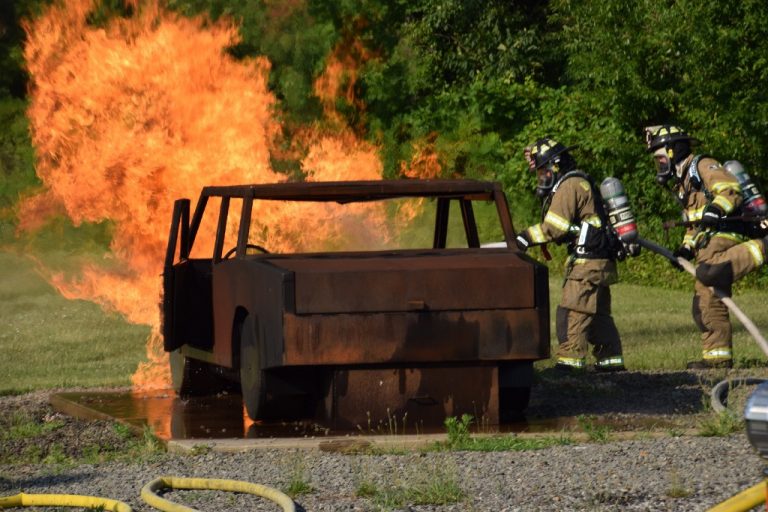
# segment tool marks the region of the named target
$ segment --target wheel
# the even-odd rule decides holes
[[[216,366],[202,361],[184,356],[180,348],[169,353],[169,358],[172,386],[178,395],[183,397],[190,396],[212,395],[232,388],[232,384],[217,371]]]
[[[260,338],[258,331],[258,323],[252,315],[248,315],[241,326],[240,347],[240,378],[242,398],[249,417],[255,420],[262,416],[265,400],[265,382],[264,373],[261,367]]]

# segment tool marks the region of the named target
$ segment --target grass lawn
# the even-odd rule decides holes
[[[0,251],[0,316],[2,327],[0,331],[0,395],[14,394],[39,389],[80,386],[121,386],[130,384],[130,377],[145,354],[145,343],[149,334],[149,327],[129,324],[116,313],[106,313],[96,304],[85,301],[65,299],[36,272],[31,261],[17,254]]]
[[[129,324],[117,314],[107,313],[91,302],[66,300],[37,274],[31,261],[18,254],[0,251],[0,355],[0,395],[60,387],[124,386],[130,384],[130,378],[139,363],[145,359],[145,343],[149,333],[147,326]],[[627,367],[634,370],[655,369],[679,370],[685,368],[685,361],[700,358],[699,334],[690,316],[692,292],[665,290],[634,285],[619,284],[612,287],[614,317],[622,336]],[[745,292],[734,297],[735,301],[764,333],[768,332],[768,311],[765,292]],[[748,366],[767,359],[742,326],[734,319],[735,354],[737,366]],[[552,347],[556,346],[554,323],[554,310],[560,298],[560,279],[552,278],[550,293],[552,312]],[[551,360],[538,363],[537,368],[553,364]]]

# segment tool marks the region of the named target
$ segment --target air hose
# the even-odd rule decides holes
[[[145,502],[153,507],[165,512],[198,512],[196,509],[175,503],[159,496],[157,492],[163,489],[180,489],[213,490],[253,494],[277,503],[284,512],[296,512],[295,504],[291,498],[276,489],[263,485],[234,480],[195,478],[187,478],[168,476],[164,476],[151,481],[142,488],[141,497]],[[95,508],[113,512],[134,512],[130,506],[122,502],[106,498],[78,495],[52,494],[29,494],[22,493],[12,496],[0,497],[0,508],[9,508],[35,506]]]

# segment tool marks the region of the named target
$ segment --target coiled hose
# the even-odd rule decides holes
[[[179,504],[163,498],[156,493],[163,489],[186,489],[226,491],[253,494],[277,503],[284,512],[296,512],[295,504],[291,498],[278,490],[264,485],[234,480],[195,478],[187,478],[168,476],[164,476],[151,481],[142,488],[141,497],[145,502],[153,507],[165,512],[198,512],[196,509]],[[56,494],[29,494],[21,493],[13,496],[0,497],[0,508],[9,508],[35,506],[66,507],[74,507],[98,509],[114,512],[134,512],[128,504],[112,499],[91,496]]]
[[[165,476],[156,479],[145,485],[141,491],[141,497],[148,504],[160,510],[167,512],[197,512],[195,509],[178,504],[165,499],[156,494],[159,490],[168,488],[177,489],[215,490],[253,494],[266,498],[280,505],[284,512],[295,512],[295,505],[292,499],[278,490],[263,485],[233,480],[197,478],[188,478]]]
[[[758,385],[766,381],[767,379],[747,377],[746,378],[726,379],[716,384],[712,389],[710,393],[710,402],[713,410],[717,413],[721,413],[726,410],[727,398],[729,390],[738,386],[749,385]]]

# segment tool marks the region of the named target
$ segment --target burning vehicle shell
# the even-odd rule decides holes
[[[175,203],[164,271],[164,292],[162,306],[164,349],[170,353],[173,386],[180,395],[215,393],[238,382],[248,415],[253,419],[322,418],[339,427],[351,427],[394,417],[427,424],[439,424],[447,417],[467,413],[491,423],[504,421],[527,406],[533,375],[533,361],[549,357],[548,269],[515,249],[514,232],[506,199],[499,184],[466,180],[393,180],[381,181],[290,183],[204,188],[190,219],[190,200],[181,198]],[[428,248],[331,252],[271,253],[269,247],[254,245],[251,232],[255,200],[333,203],[344,205],[396,200],[404,198],[425,198],[427,206],[435,207],[432,243]],[[473,205],[490,204],[507,247],[482,249]],[[211,255],[190,257],[203,216],[215,216],[216,234]],[[450,227],[459,226],[463,247],[447,247]],[[448,223],[452,203],[460,211],[461,222]],[[210,198],[219,200],[221,207],[205,210]]]

